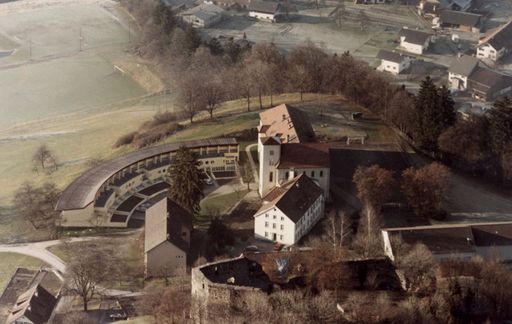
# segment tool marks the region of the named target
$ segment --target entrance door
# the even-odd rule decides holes
[[[272,234],[273,240],[273,241],[277,241],[277,234],[275,233]]]

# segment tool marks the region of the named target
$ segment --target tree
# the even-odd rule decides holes
[[[355,244],[364,255],[368,256],[376,253],[380,253],[380,238],[379,231],[381,227],[380,210],[383,204],[391,198],[395,181],[391,172],[376,165],[368,167],[363,167],[359,166],[354,173],[353,180],[357,189],[357,195],[363,205],[360,222]]]
[[[397,268],[403,271],[406,279],[407,288],[411,291],[417,292],[426,292],[431,293],[435,287],[435,276],[436,262],[431,252],[425,245],[417,244],[411,247],[402,244],[400,249],[396,249],[398,254],[395,261]]]
[[[307,74],[307,77],[302,75],[302,83],[300,86],[302,92],[319,92],[322,88],[324,69],[324,62],[328,59],[328,55],[320,48],[313,43],[309,41],[304,44],[297,46],[291,50],[288,56],[288,66],[292,67],[298,74]]]
[[[53,168],[57,169],[56,158],[53,152],[48,148],[46,144],[41,144],[37,149],[32,158],[33,161],[35,165],[35,169],[39,168],[40,165],[41,169],[45,170],[49,163],[51,164]]]
[[[200,208],[200,201],[203,196],[201,176],[201,172],[198,168],[199,165],[196,157],[194,153],[182,145],[176,152],[171,162],[169,173],[171,184],[169,191],[169,198],[194,215],[198,215]]]
[[[415,107],[413,117],[413,124],[411,129],[414,141],[422,148],[430,152],[436,152],[438,148],[437,143],[439,136],[445,129],[454,124],[455,118],[454,103],[447,88],[443,87],[438,90],[429,75],[421,83],[420,90],[415,102]]]
[[[76,257],[72,261],[69,265],[66,275],[68,276],[67,280],[70,291],[74,292],[81,297],[83,305],[83,309],[86,313],[88,310],[88,304],[98,292],[100,282],[106,278],[109,273],[109,267],[111,260],[108,259],[105,253],[93,251],[83,251]]]
[[[452,126],[448,128],[439,136],[438,143],[440,150],[444,152],[449,153],[458,158],[466,162],[475,163],[482,161],[488,157],[490,153],[487,137],[488,129],[486,119],[481,117],[473,116],[466,120],[459,120]]]
[[[505,179],[510,180],[512,180],[512,144],[509,144],[505,149],[503,153],[502,154],[501,165]]]
[[[22,218],[30,222],[35,229],[47,229],[53,232],[55,229],[56,222],[59,214],[54,208],[60,195],[60,191],[56,187],[54,183],[44,183],[41,187],[37,187],[31,183],[25,182],[15,193],[13,201],[17,215]]]
[[[158,26],[161,32],[169,38],[173,30],[177,24],[177,20],[175,15],[170,6],[166,5],[164,2],[160,2],[155,8],[153,12],[153,20],[156,26]]]
[[[339,258],[341,249],[347,244],[348,238],[352,235],[352,231],[351,227],[350,220],[345,213],[338,210],[333,210],[329,213],[325,222],[323,223],[324,231],[326,234],[326,240],[331,246],[333,250],[335,258]]]
[[[181,106],[183,112],[189,119],[191,124],[193,123],[193,119],[196,114],[200,111],[205,109],[207,105],[206,102],[203,84],[203,77],[200,73],[193,71],[188,71],[181,79],[178,84],[178,100]]]
[[[420,169],[409,168],[403,171],[402,176],[401,189],[409,204],[413,209],[417,215],[424,217],[431,217],[436,218],[443,217],[442,210],[442,206],[443,198],[448,189],[450,173],[449,169],[444,165],[434,162]]]
[[[220,104],[225,97],[225,93],[221,78],[217,76],[207,76],[207,80],[203,86],[203,90],[204,98],[206,102],[206,110],[209,114],[211,119],[213,119],[213,114],[215,110]]]
[[[495,102],[493,108],[489,112],[489,130],[491,149],[495,154],[500,155],[506,148],[507,144],[512,143],[512,99],[506,97]]]
[[[211,221],[207,233],[209,237],[209,241],[211,245],[214,249],[215,255],[223,252],[226,246],[230,246],[234,244],[235,240],[232,232],[223,222],[220,217],[214,217]]]
[[[250,190],[250,183],[254,182],[254,174],[250,164],[247,162],[243,165],[243,169],[242,178],[243,182],[247,184],[247,190]]]

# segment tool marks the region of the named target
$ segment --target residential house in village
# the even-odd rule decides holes
[[[192,226],[192,216],[180,206],[170,199],[165,197],[154,204],[146,210],[145,221],[145,240],[144,244],[145,258],[145,273],[147,277],[155,277],[173,274],[186,274],[187,256],[189,251]]]
[[[476,99],[487,101],[491,101],[508,94],[512,91],[512,76],[505,75],[501,73],[479,65],[478,59],[471,56],[463,56],[456,59],[449,68],[449,73],[448,77],[449,87],[461,91],[467,91]]]
[[[388,1],[384,0],[354,0],[354,3],[357,4],[384,4]]]
[[[302,174],[274,188],[262,198],[263,204],[254,216],[254,231],[256,238],[270,240],[287,245],[292,245],[299,241],[322,217],[324,213],[324,207],[325,197],[322,189],[312,180],[306,174]]]
[[[276,21],[279,15],[283,14],[282,10],[281,12],[282,7],[280,3],[272,1],[267,1],[253,0],[249,2],[248,10],[249,8],[249,16],[260,20],[274,22]]]
[[[255,235],[259,238],[265,238],[286,244],[293,244],[308,231],[312,225],[318,221],[323,214],[324,202],[329,196],[330,174],[330,166],[329,145],[315,142],[315,134],[306,113],[296,108],[284,104],[260,113],[260,124],[258,128],[259,180],[259,192],[265,203],[262,208],[255,215]],[[291,203],[297,205],[290,209],[282,207]],[[279,221],[273,223],[274,217]]]
[[[502,222],[500,223],[488,223],[456,225],[436,225],[400,228],[391,228],[383,229],[382,232],[385,254],[394,260],[396,252],[397,243],[396,239],[401,239],[404,243],[412,245],[420,243],[425,245],[432,253],[435,258],[439,260],[456,258],[461,259],[470,259],[477,256],[487,260],[494,256],[498,256],[505,262],[512,261],[512,222]]]
[[[216,5],[209,3],[201,3],[200,5],[184,11],[178,15],[186,22],[192,24],[193,27],[200,28],[207,28],[222,20],[224,16],[224,9]]]
[[[247,9],[250,2],[249,0],[206,0],[203,2],[207,3],[214,4],[228,10],[232,9],[239,10]]]
[[[427,51],[432,41],[432,34],[428,33],[417,30],[405,28],[402,28],[399,33],[400,41],[400,48],[408,52],[420,55]]]
[[[410,67],[411,62],[411,58],[407,56],[397,52],[393,52],[385,50],[380,50],[377,55],[378,58],[381,59],[381,63],[377,70],[389,72],[393,74],[397,75]]]
[[[440,14],[439,19],[434,19],[433,23],[435,27],[440,28],[449,28],[456,29],[463,32],[468,32],[479,33],[482,27],[483,23],[482,19],[482,15],[464,12],[459,11],[447,10],[443,10]]]
[[[512,20],[506,24],[500,27],[495,30],[490,31],[485,37],[480,40],[477,46],[477,57],[480,59],[487,59],[493,62],[497,62],[505,56],[512,51]]]
[[[472,4],[472,0],[421,0],[418,6],[418,14],[430,18],[438,17],[444,10],[465,11],[469,10]]]

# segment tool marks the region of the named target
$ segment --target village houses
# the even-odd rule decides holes
[[[377,57],[381,59],[381,63],[377,70],[388,72],[397,75],[406,70],[410,67],[412,61],[411,58],[401,53],[384,50],[379,50]]]
[[[400,41],[400,49],[401,49],[407,52],[421,55],[429,49],[430,44],[432,41],[432,35],[428,33],[417,30],[405,28],[402,28],[399,33]]]

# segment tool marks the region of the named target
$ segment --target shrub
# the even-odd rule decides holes
[[[115,148],[117,148],[126,145],[132,144],[135,138],[138,134],[139,133],[134,131],[124,135],[120,136],[113,146]]]

